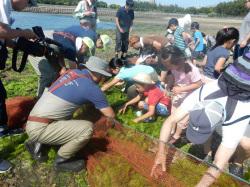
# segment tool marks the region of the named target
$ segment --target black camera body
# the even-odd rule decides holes
[[[40,38],[34,41],[28,40],[26,38],[22,37],[17,38],[16,42],[15,43],[15,47],[13,51],[12,66],[13,70],[18,72],[22,72],[25,66],[27,61],[28,55],[32,55],[37,57],[41,57],[44,56],[48,59],[53,59],[57,58],[63,54],[63,48],[61,44],[51,39],[45,37],[42,27],[38,26],[36,26],[32,28],[34,33]],[[21,63],[19,68],[17,68],[17,63],[16,65],[18,53],[19,51],[23,51],[23,55]]]

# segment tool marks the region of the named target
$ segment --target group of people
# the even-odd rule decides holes
[[[47,160],[43,145],[60,145],[54,164],[55,169],[65,171],[79,171],[84,168],[84,159],[77,157],[77,152],[87,144],[93,133],[93,125],[90,121],[72,119],[73,112],[82,105],[90,102],[107,118],[109,123],[115,124],[115,112],[106,100],[105,92],[113,86],[124,85],[124,90],[128,99],[118,112],[125,113],[128,106],[133,106],[138,109],[134,122],[152,122],[158,115],[166,117],[160,133],[159,144],[151,175],[157,178],[161,173],[157,172],[157,167],[161,167],[162,171],[166,170],[167,151],[166,143],[175,144],[181,137],[185,129],[188,140],[195,144],[204,144],[207,159],[213,160],[214,167],[209,168],[197,186],[210,186],[218,177],[229,161],[229,171],[238,176],[243,177],[243,163],[250,155],[250,135],[249,123],[250,113],[246,110],[249,105],[250,93],[250,52],[246,49],[249,42],[250,28],[246,32],[250,19],[246,16],[240,31],[233,27],[226,27],[219,30],[215,38],[216,42],[211,48],[206,47],[205,37],[200,31],[200,26],[198,22],[191,22],[190,15],[180,19],[173,18],[168,21],[166,36],[145,36],[131,35],[134,17],[133,0],[126,0],[125,6],[121,7],[117,12],[115,21],[116,25],[116,38],[115,57],[108,62],[95,56],[95,48],[107,48],[111,43],[111,38],[106,35],[97,35],[96,30],[97,11],[94,0],[81,0],[78,5],[74,14],[80,20],[80,24],[58,31],[45,32],[46,36],[61,44],[63,50],[62,54],[53,58],[38,57],[30,56],[29,60],[39,76],[38,97],[39,99],[30,113],[26,126],[26,131],[29,137],[24,145],[34,159],[40,161]],[[37,39],[36,35],[30,30],[11,30],[10,8],[20,10],[35,1],[21,0],[3,0],[0,5],[0,21],[1,57],[6,47],[12,39],[20,36],[29,39]],[[1,133],[5,131],[3,124],[7,124],[7,118],[5,105],[6,93],[1,82],[0,87],[0,117]],[[222,137],[222,141],[213,158],[212,159],[211,141],[214,130]],[[5,160],[0,161],[0,171],[4,172],[10,169],[11,165]],[[130,47],[138,51],[138,55],[131,57],[126,56]],[[230,51],[235,48],[234,61],[228,66],[227,62],[230,57]],[[103,78],[114,77],[108,80],[100,87],[98,85]],[[250,2],[246,0],[246,7],[250,10]],[[65,67],[65,59],[68,59],[69,67]],[[189,26],[193,34],[187,33]],[[203,62],[199,61],[200,55],[204,58]]]

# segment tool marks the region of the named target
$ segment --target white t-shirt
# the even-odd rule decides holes
[[[11,13],[12,9],[11,0],[1,0],[0,3],[0,22],[10,25],[13,23],[13,19],[11,17]]]
[[[245,16],[240,28],[240,35],[239,42],[237,43],[241,43],[249,33],[250,31],[250,12]]]
[[[237,147],[240,141],[243,136],[250,137],[250,127],[249,122],[250,118],[246,119],[228,126],[222,126],[222,145],[227,148],[234,149]],[[231,118],[231,119],[225,122],[226,123],[232,122],[242,117],[250,114],[249,107],[250,109],[250,102],[246,102],[238,101],[237,105]],[[185,99],[180,107],[188,112],[191,111],[194,105],[199,102],[199,95],[200,89],[198,89],[192,93]],[[218,82],[217,80],[204,85],[201,96],[201,100],[202,100],[207,96],[212,93],[219,90]],[[226,105],[227,97],[223,97],[221,98],[213,99],[218,102],[223,106],[225,107]]]

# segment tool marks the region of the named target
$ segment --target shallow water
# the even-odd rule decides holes
[[[45,30],[58,30],[66,28],[72,25],[80,24],[78,23],[80,22],[71,15],[67,15],[49,14],[41,13],[21,12],[14,12],[13,11],[12,16],[15,20],[14,24],[11,26],[14,28],[18,28],[16,27],[23,28],[30,28],[34,26],[41,26]],[[116,25],[112,22],[106,22],[102,21],[97,24],[97,29],[114,29]]]

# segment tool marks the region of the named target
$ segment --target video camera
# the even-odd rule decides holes
[[[17,38],[15,42],[15,46],[13,50],[12,66],[13,70],[18,72],[22,72],[25,66],[27,61],[28,55],[32,55],[37,57],[41,57],[44,56],[48,59],[54,58],[58,58],[64,53],[63,48],[61,44],[49,38],[46,38],[44,33],[42,27],[38,26],[36,26],[32,28],[33,32],[40,38],[34,41],[28,40],[26,38],[22,37]],[[23,55],[20,66],[21,67],[17,68],[17,58],[19,50],[23,52]]]

